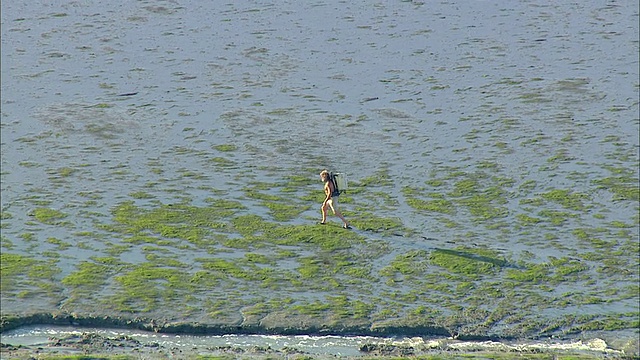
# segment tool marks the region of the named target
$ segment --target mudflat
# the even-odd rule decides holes
[[[216,4],[187,1],[40,4],[2,2],[1,241],[1,297],[2,332],[27,324],[119,326],[162,332],[437,336],[476,340],[603,339],[609,348],[638,354],[639,295],[638,82],[638,5],[634,0],[603,4],[549,4],[541,2],[475,1],[464,4],[419,2],[369,3]],[[339,198],[342,211],[354,228],[346,232],[335,217],[318,227],[322,189],[318,174],[323,168],[349,175],[349,190]]]

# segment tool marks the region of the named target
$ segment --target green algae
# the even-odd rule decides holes
[[[344,231],[341,227],[336,226],[300,225],[285,225],[274,227],[269,231],[254,239],[274,243],[278,245],[303,246],[309,245],[321,250],[328,251],[332,251],[344,249],[349,249],[355,243],[359,243],[365,241],[362,237],[356,233]]]
[[[212,157],[206,160],[210,163],[221,169],[232,169],[238,167],[238,166],[235,161],[229,159],[224,157],[220,157],[218,156],[216,157]]]
[[[566,257],[560,258],[551,257],[548,262],[538,263],[532,263],[520,262],[522,269],[518,268],[506,269],[505,278],[523,283],[546,284],[556,285],[567,282],[585,281],[589,279],[589,273],[590,267],[586,264],[578,260],[570,259]]]
[[[550,264],[554,269],[554,276],[551,277],[553,283],[557,283],[571,281],[584,280],[579,278],[579,275],[589,270],[590,268],[588,265],[578,260],[572,259],[566,257],[558,258],[550,257]]]
[[[109,277],[113,272],[112,266],[109,264],[94,263],[94,262],[85,261],[76,265],[76,271],[71,273],[61,280],[62,284],[70,287],[77,292],[91,292],[100,288],[106,284]]]
[[[57,245],[58,250],[64,250],[70,248],[72,245],[68,243],[56,238],[51,237],[46,240],[46,242],[56,245]]]
[[[508,215],[508,211],[506,207],[499,206],[495,206],[492,199],[482,195],[477,195],[465,199],[461,199],[460,203],[468,208],[471,215],[475,217],[477,221],[484,221],[506,217]],[[505,200],[500,199],[500,203]]]
[[[534,226],[544,221],[543,219],[534,217],[524,214],[518,214],[517,213],[516,218],[517,219],[519,224],[525,226]]]
[[[380,270],[380,274],[387,277],[396,278],[399,274],[405,279],[409,279],[413,277],[422,275],[426,268],[428,255],[425,251],[415,250],[417,251],[411,251],[404,254],[398,255],[385,267]]]
[[[316,317],[323,316],[333,317],[337,319],[344,318],[348,318],[353,320],[364,319],[368,317],[374,308],[374,306],[358,300],[350,300],[346,295],[340,295],[336,296],[328,296],[325,301],[317,301],[310,303],[298,305],[293,305],[292,309],[300,314],[316,316]]]
[[[426,196],[437,197],[436,199],[430,200],[425,200],[414,197],[419,194],[418,190],[407,187],[403,189],[403,193],[405,196],[407,204],[413,208],[417,210],[422,210],[452,215],[456,212],[455,206],[453,202],[449,200],[444,199],[442,195],[437,193],[433,194],[426,194]]]
[[[319,177],[315,178],[311,176],[305,175],[298,175],[292,174],[284,176],[285,183],[282,185],[286,188],[294,188],[298,189],[309,186],[319,184]]]
[[[325,267],[323,261],[314,257],[305,257],[299,259],[300,265],[297,269],[300,275],[304,279],[313,279],[318,278],[325,275],[324,271]]]
[[[122,203],[112,210],[117,225],[107,226],[103,228],[127,234],[146,236],[145,231],[149,231],[163,238],[184,239],[197,245],[206,242],[205,236],[213,230],[223,228],[227,226],[222,220],[232,215],[237,211],[245,208],[238,202],[220,199],[211,202],[209,207],[197,207],[186,204],[167,204],[152,210],[146,210],[136,206],[131,202]]]
[[[236,260],[232,261],[218,258],[212,258],[210,259],[195,259],[202,263],[202,268],[209,271],[210,275],[218,278],[231,277],[250,281],[257,280],[264,280],[264,275],[260,268],[252,264],[248,266],[241,266],[241,262]]]
[[[310,208],[310,206],[303,207],[295,205],[283,203],[275,202],[267,202],[262,204],[269,209],[269,212],[273,219],[280,222],[283,222],[299,218],[300,214]]]
[[[13,215],[9,212],[3,210],[1,211],[0,212],[0,221],[4,220],[8,220],[13,218]]]
[[[557,150],[555,155],[547,159],[547,162],[556,165],[559,163],[565,162],[569,162],[575,160],[575,157],[571,156],[568,149],[560,149],[558,150]]]
[[[282,225],[269,222],[256,215],[246,215],[232,216],[235,212],[245,208],[236,202],[211,200],[206,201],[215,205],[211,207],[196,207],[186,204],[161,204],[153,210],[136,206],[131,202],[124,202],[113,209],[115,224],[103,228],[128,235],[125,241],[132,244],[154,244],[172,247],[178,244],[170,239],[183,239],[210,250],[213,245],[218,247],[233,244],[234,248],[241,242],[243,247],[262,248],[267,245],[286,246],[308,246],[330,252],[348,249],[355,243],[362,243],[362,237],[352,232],[346,232],[338,226]],[[309,276],[313,281],[305,285],[296,280],[295,272],[287,271],[277,272],[269,268],[262,268],[258,265],[276,265],[273,255],[256,254],[234,261],[219,259],[201,259],[202,270],[191,273],[189,269],[169,271],[180,281],[173,281],[164,267],[179,265],[165,257],[147,254],[147,260],[152,261],[144,268],[136,268],[114,278],[122,287],[114,297],[109,300],[112,307],[124,312],[132,311],[132,304],[137,304],[147,311],[155,311],[159,303],[171,296],[188,291],[178,286],[189,279],[194,285],[216,284],[225,279],[234,279],[259,282],[261,287],[278,288],[287,283],[294,287],[314,287],[326,290],[327,285],[342,287],[333,278],[334,274],[356,274],[362,278],[369,278],[370,270],[361,266],[351,270],[351,265],[356,263],[348,257],[331,255],[323,259],[321,276]],[[80,271],[65,278],[64,283],[71,287],[88,289],[99,284],[102,277],[92,278],[86,271],[92,267],[96,275],[103,274],[101,265],[80,264]],[[231,240],[208,242],[203,239],[214,239],[217,231],[236,232],[244,237]],[[301,276],[312,273],[313,265],[309,258],[300,258],[298,271]],[[165,286],[159,288],[155,282],[149,283],[149,279],[162,279]],[[281,252],[279,256],[292,257],[293,253]],[[199,242],[193,238],[203,238]],[[211,279],[203,283],[202,279]]]
[[[537,183],[530,181],[517,185],[513,179],[451,168],[447,171],[435,172],[439,177],[425,180],[426,187],[402,187],[403,199],[399,199],[373,182],[381,178],[383,188],[394,184],[383,171],[364,181],[352,181],[348,196],[341,196],[342,210],[356,230],[347,232],[335,221],[321,227],[299,218],[322,201],[322,192],[314,169],[303,175],[285,176],[277,182],[251,181],[241,191],[240,202],[213,188],[201,188],[214,195],[195,205],[189,196],[181,195],[178,203],[163,203],[146,196],[147,192],[131,193],[131,197],[152,200],[147,202],[122,201],[111,209],[112,218],[89,215],[103,234],[113,234],[122,239],[120,243],[96,236],[107,256],[82,262],[60,282],[71,293],[64,305],[70,309],[87,303],[85,299],[108,285],[112,294],[98,301],[108,310],[126,314],[158,314],[169,301],[186,316],[204,310],[211,321],[235,321],[238,314],[264,316],[275,311],[285,314],[299,314],[332,321],[400,318],[417,323],[445,323],[453,332],[464,326],[477,332],[503,322],[532,335],[543,326],[529,320],[530,311],[514,316],[505,303],[502,310],[466,312],[461,303],[477,306],[509,298],[511,308],[547,308],[597,304],[607,301],[595,292],[567,293],[561,297],[550,294],[554,286],[575,283],[589,284],[591,271],[620,276],[624,274],[616,269],[629,266],[628,260],[614,261],[610,256],[594,253],[582,256],[541,259],[525,255],[518,263],[496,249],[471,246],[400,252],[391,256],[393,235],[406,242],[416,233],[403,225],[402,219],[377,215],[381,209],[394,210],[403,202],[413,208],[440,214],[439,222],[463,229],[467,227],[448,217],[465,211],[485,227],[511,229],[501,220],[505,215],[505,203],[515,194],[527,197],[519,202],[527,208],[516,216],[518,228],[560,228],[590,207],[589,196],[558,188],[533,195]],[[570,234],[589,247],[616,249],[611,237],[629,238],[630,222],[612,221],[606,226],[628,232],[616,235],[609,230],[583,227]],[[119,260],[136,249],[143,254],[142,262],[128,263]],[[190,262],[181,261],[182,251],[199,251],[201,256]],[[459,240],[482,237],[481,231],[460,232]],[[68,248],[68,242],[51,238],[47,241],[61,251]],[[266,290],[291,294],[283,299],[258,294]],[[609,295],[619,299],[635,296],[630,290]],[[562,246],[557,235],[545,239],[549,246]],[[418,310],[438,303],[443,312]],[[496,171],[496,164],[488,160],[482,169]],[[27,283],[12,275],[17,285],[23,286]],[[494,278],[503,279],[500,283],[486,283]],[[418,315],[424,311],[430,314],[420,320]],[[308,293],[319,294],[310,299],[304,298]],[[228,301],[218,301],[223,293]],[[566,211],[555,210],[554,204]],[[20,296],[33,296],[27,291]]]
[[[496,251],[490,249],[472,248],[460,247],[452,250],[446,249],[437,249],[432,252],[430,256],[430,262],[435,265],[442,267],[456,274],[460,274],[474,279],[478,279],[482,276],[493,275],[507,265],[506,260],[499,255]]]
[[[343,211],[343,214],[348,217],[351,224],[355,226],[355,227],[364,231],[371,231],[379,233],[391,235],[410,236],[413,232],[412,230],[404,226],[401,219],[378,216],[368,210],[362,209],[358,209],[359,211],[353,213],[349,211]],[[357,215],[354,217],[350,216],[352,215]]]
[[[536,214],[550,223],[555,226],[562,226],[566,222],[573,218],[579,217],[573,213],[562,211],[553,210],[547,209],[543,209]]]
[[[16,284],[15,277],[26,274],[29,268],[37,262],[33,258],[15,254],[3,252],[0,256],[0,265],[1,275],[0,280],[2,283],[2,291],[9,291],[14,288]]]
[[[135,199],[152,199],[156,197],[153,195],[143,191],[136,191],[138,192],[133,192],[129,194],[129,196]]]
[[[55,282],[55,276],[61,271],[57,266],[57,259],[53,259],[45,261],[38,261],[32,258],[16,254],[7,253],[3,252],[0,256],[0,289],[5,294],[20,290],[19,297],[29,297],[43,291],[52,296],[58,292],[59,288]],[[25,290],[20,289],[25,288]]]
[[[587,209],[583,201],[589,197],[585,194],[576,193],[570,190],[564,189],[555,189],[544,193],[540,194],[540,197],[545,200],[554,202],[559,204],[563,207],[567,209],[578,211],[584,211]]]
[[[214,149],[221,152],[233,152],[237,150],[238,149],[237,145],[233,144],[221,144],[219,145],[213,146]]]
[[[373,186],[375,187],[393,186],[393,180],[388,169],[379,169],[375,174],[368,177],[362,178],[358,181],[353,183],[354,186],[358,188],[364,188]]]
[[[509,212],[505,205],[511,195],[505,188],[514,184],[513,179],[492,177],[483,172],[469,173],[458,171],[453,171],[441,179],[429,179],[426,183],[431,186],[436,185],[441,192],[427,192],[423,189],[404,187],[402,191],[408,205],[415,209],[440,213],[446,215],[456,215],[461,208],[469,212],[475,221],[482,222],[489,220],[496,221],[509,215]],[[451,219],[443,218],[444,222],[450,227],[458,226]],[[487,161],[485,168],[494,168],[493,163]],[[493,226],[502,226],[498,222]],[[457,180],[451,184],[450,180]],[[425,201],[424,197],[431,198]]]
[[[105,303],[117,307],[118,311],[129,312],[148,312],[159,308],[168,302],[181,303],[185,303],[184,294],[192,290],[193,286],[188,276],[184,273],[171,268],[167,268],[150,263],[143,263],[138,265],[133,266],[131,270],[123,275],[115,276],[114,280],[121,285],[121,290],[114,295],[109,297]]]
[[[49,208],[40,207],[33,210],[33,217],[38,221],[45,224],[56,225],[60,224],[62,219],[68,216],[68,215],[58,210],[53,209]]]
[[[264,193],[260,190],[269,190],[273,189],[273,184],[265,183],[256,183],[252,183],[252,188],[246,188],[244,191],[245,196],[251,199],[260,200],[261,205],[269,209],[269,213],[275,221],[284,222],[298,218],[300,214],[309,209],[311,206],[296,203],[292,203],[291,199],[287,197]],[[296,179],[284,186],[289,186],[284,191],[294,192],[297,185],[303,181],[302,179]]]
[[[57,174],[62,177],[68,177],[74,174],[77,170],[72,168],[67,167],[63,167],[56,170]]]
[[[623,200],[640,201],[640,188],[638,185],[638,179],[630,176],[618,176],[616,177],[609,177],[592,181],[600,188],[606,189],[613,193],[614,197],[614,200],[619,201]]]

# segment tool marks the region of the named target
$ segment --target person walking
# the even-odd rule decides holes
[[[324,191],[326,195],[321,207],[322,211],[322,221],[320,222],[321,226],[326,224],[326,220],[328,208],[331,208],[333,214],[339,217],[343,222],[343,228],[347,229],[351,229],[350,225],[338,209],[337,206],[337,195],[338,195],[335,191],[335,187],[331,179],[331,175],[327,170],[323,170],[320,174],[320,176],[324,184]]]

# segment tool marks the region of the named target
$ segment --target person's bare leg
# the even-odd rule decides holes
[[[344,227],[348,227],[349,225],[347,221],[342,214],[338,211],[336,211],[335,214],[337,216],[343,221],[344,225]]]
[[[350,226],[346,220],[339,210],[336,210],[333,205],[334,204],[329,204],[334,215],[338,216],[343,222],[345,228]]]
[[[327,204],[324,204],[321,209],[322,215],[322,219],[321,224],[327,223],[326,222],[327,210]]]

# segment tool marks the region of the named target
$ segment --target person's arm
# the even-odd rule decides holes
[[[331,200],[332,192],[331,185],[329,181],[328,180],[325,184],[324,189],[326,197],[324,201],[325,204],[330,198]]]

